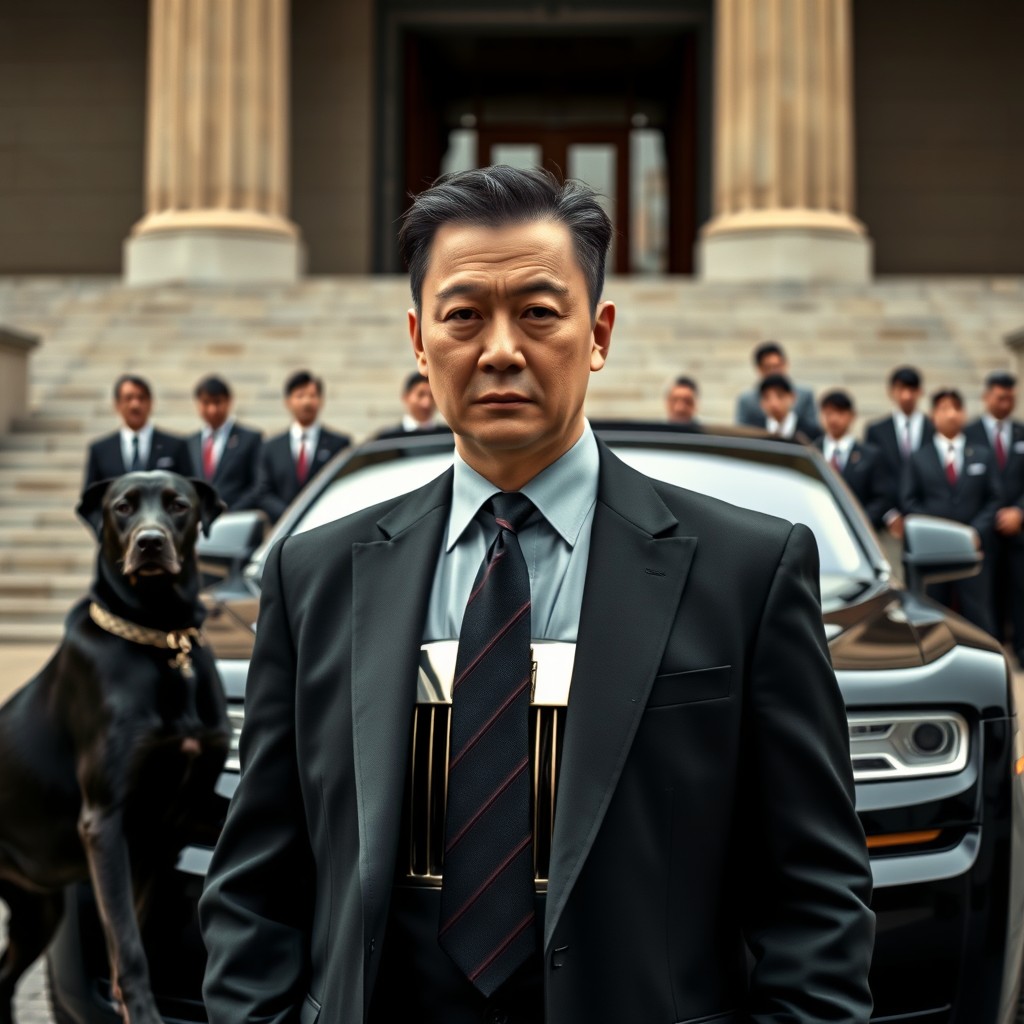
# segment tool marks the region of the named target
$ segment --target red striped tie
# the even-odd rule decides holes
[[[214,436],[212,433],[204,440],[203,453],[203,470],[204,476],[207,481],[212,481],[215,473],[216,467],[214,444]]]
[[[999,471],[1005,470],[1007,463],[1007,454],[1003,439],[1003,433],[1002,426],[998,425],[995,435],[995,444],[994,449]]]
[[[520,493],[501,493],[490,501],[499,531],[486,554],[469,597],[460,634],[453,689],[439,943],[475,987],[489,997],[536,949],[529,760],[529,739],[531,598],[529,575],[516,534],[535,510],[530,500]]]
[[[302,434],[300,440],[300,446],[296,466],[296,478],[300,486],[305,484],[308,474],[307,434]]]

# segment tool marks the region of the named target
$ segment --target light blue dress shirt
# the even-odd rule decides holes
[[[536,640],[576,642],[599,480],[599,451],[590,424],[585,422],[584,432],[573,447],[520,489],[541,512],[517,534],[530,577],[532,605],[531,637]],[[467,465],[455,452],[453,492],[448,524],[433,582],[423,642],[458,639],[465,607],[482,561],[496,533],[493,517],[481,508],[499,489]]]

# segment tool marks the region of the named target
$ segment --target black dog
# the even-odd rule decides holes
[[[16,981],[49,944],[62,915],[64,886],[91,877],[106,939],[114,991],[125,1020],[134,1024],[159,1024],[136,912],[144,903],[147,886],[159,869],[174,861],[183,844],[182,829],[191,808],[210,794],[226,758],[230,733],[225,700],[212,656],[203,646],[195,543],[201,526],[205,531],[224,507],[208,484],[160,471],[133,473],[92,486],[77,509],[101,539],[93,592],[69,612],[64,640],[42,671],[0,709],[0,898],[10,906],[9,943],[0,960],[0,1023],[12,1022],[11,1002]]]

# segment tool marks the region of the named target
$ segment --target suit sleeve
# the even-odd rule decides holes
[[[243,491],[234,502],[233,510],[248,510],[260,508],[259,496],[260,469],[262,446],[262,437],[257,434],[253,434],[245,455],[245,459],[241,470],[244,474]]]
[[[294,722],[296,659],[285,603],[281,569],[283,542],[271,552],[263,579],[257,634],[246,687],[246,716],[240,744],[242,774],[211,863],[198,911],[208,958],[203,990],[210,1024],[235,1024],[240,1021],[282,1024],[292,1021],[306,991],[309,967],[308,938],[311,928],[313,863],[298,776]]]
[[[175,463],[175,472],[187,477],[202,477],[201,467],[195,465],[186,439],[182,438],[178,440],[177,448],[174,455]]]
[[[748,683],[744,801],[742,807],[743,849],[749,853],[744,872],[745,937],[756,962],[750,979],[749,1018],[752,1024],[782,1024],[786,1022],[868,1024],[872,1003],[867,979],[874,937],[874,916],[869,907],[872,881],[863,831],[856,812],[845,708],[834,675],[822,627],[817,549],[811,532],[799,524],[791,530],[769,590],[756,637]]]
[[[884,527],[886,514],[892,507],[884,462],[879,452],[875,448],[870,455],[871,462],[867,472],[868,477],[865,490],[864,509],[871,523],[877,530]]]
[[[996,512],[1004,505],[1004,492],[994,462],[991,458],[985,457],[986,471],[984,476],[986,487],[986,494],[984,502],[971,524],[984,540],[993,528]]]
[[[88,488],[101,479],[99,472],[98,462],[95,445],[90,445],[88,450],[82,490],[83,495]]]
[[[900,510],[902,514],[922,513],[926,512],[922,485],[915,458],[911,457],[904,462],[899,488],[900,502]]]
[[[268,446],[264,444],[261,448],[255,495],[255,506],[261,509],[265,512],[272,523],[276,522],[286,509],[286,504],[276,492],[273,485],[273,473]]]

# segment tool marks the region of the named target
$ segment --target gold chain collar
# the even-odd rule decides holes
[[[95,602],[91,602],[89,608],[90,618],[102,629],[118,637],[133,642],[176,651],[177,655],[168,662],[170,666],[180,671],[185,678],[193,677],[191,654],[194,645],[205,646],[205,637],[201,630],[195,627],[167,632],[152,628],[141,626],[119,617],[105,609]]]

